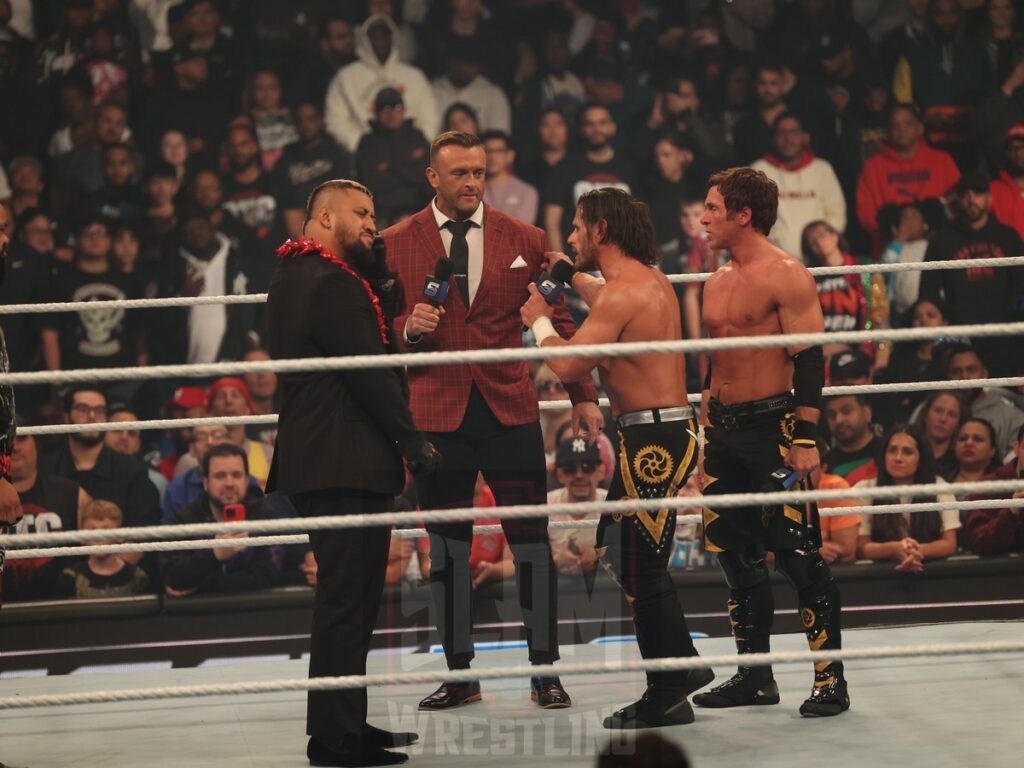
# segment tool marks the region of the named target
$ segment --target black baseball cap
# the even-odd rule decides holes
[[[555,463],[558,467],[577,462],[588,461],[600,463],[601,459],[599,450],[596,443],[591,444],[582,438],[570,438],[559,443],[556,449]]]
[[[375,109],[378,111],[389,107],[404,106],[404,101],[402,95],[397,89],[390,87],[386,87],[378,91],[375,100]]]
[[[961,193],[969,191],[988,193],[990,188],[990,177],[984,170],[974,170],[964,175],[961,179],[957,186],[957,190]]]
[[[839,380],[845,380],[861,378],[869,376],[871,367],[869,358],[858,347],[832,356],[829,365],[830,380],[834,383]]]

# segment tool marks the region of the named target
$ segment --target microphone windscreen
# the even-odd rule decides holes
[[[550,273],[553,278],[561,282],[571,286],[575,270],[572,264],[564,260],[559,260],[554,263]]]
[[[378,234],[374,239],[371,248],[375,259],[382,261],[386,258],[386,244],[384,239]]]
[[[448,258],[443,257],[438,259],[434,272],[435,278],[440,281],[450,281],[453,273],[453,266],[451,260]]]

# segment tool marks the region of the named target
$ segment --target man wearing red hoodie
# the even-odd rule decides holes
[[[990,183],[991,211],[999,222],[1014,229],[1024,240],[1024,123],[1017,123],[1009,128],[1004,137],[1005,155],[1004,166],[997,178]]]
[[[857,182],[856,199],[858,218],[863,229],[872,235],[875,253],[880,253],[883,244],[880,240],[877,215],[881,207],[888,203],[903,205],[911,202],[944,197],[955,187],[960,178],[960,173],[951,156],[946,152],[929,147],[922,139],[924,127],[915,107],[908,104],[895,104],[890,110],[887,142],[878,153],[866,161]]]
[[[810,148],[809,136],[798,117],[791,112],[784,112],[776,118],[773,124],[773,150],[750,166],[765,173],[777,186],[779,191],[777,220],[768,237],[791,255],[801,259],[801,237],[804,227],[812,221],[827,221],[839,234],[845,230],[847,217],[846,204],[840,184],[832,167],[826,160],[816,157]]]

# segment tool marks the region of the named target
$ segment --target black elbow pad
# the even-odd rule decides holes
[[[794,365],[793,381],[794,391],[794,404],[798,407],[807,407],[821,410],[821,395],[824,382],[824,362],[822,346],[816,345],[803,350],[792,357]]]

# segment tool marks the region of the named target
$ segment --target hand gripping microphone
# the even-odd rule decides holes
[[[574,270],[571,264],[563,260],[559,260],[553,266],[551,272],[542,271],[535,282],[538,291],[547,303],[552,306],[557,302],[567,285],[571,285]],[[523,332],[529,331],[529,327],[523,326]]]
[[[453,273],[453,266],[450,259],[442,257],[436,262],[434,275],[426,275],[423,291],[423,296],[426,302],[436,308],[442,307],[446,300],[449,290],[450,280]]]
[[[536,282],[537,289],[549,305],[554,305],[565,289],[567,285],[571,285],[574,270],[571,264],[564,260],[557,260],[549,274],[546,270],[540,274]]]

